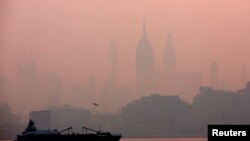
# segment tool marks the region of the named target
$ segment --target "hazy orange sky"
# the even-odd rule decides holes
[[[142,20],[145,15],[148,36],[152,44],[156,68],[161,70],[162,66],[163,50],[168,33],[171,32],[173,37],[173,42],[176,49],[177,57],[177,69],[189,71],[200,71],[203,75],[203,83],[208,84],[209,65],[213,61],[219,62],[219,77],[235,85],[238,85],[242,63],[245,62],[249,73],[250,33],[250,0],[72,0],[21,0],[1,0],[0,11],[1,40],[0,47],[0,74],[6,77],[8,82],[15,84],[17,69],[17,62],[25,64],[31,61],[31,47],[32,49],[32,58],[37,60],[38,66],[38,73],[51,71],[58,73],[58,76],[62,77],[64,83],[80,83],[85,84],[88,77],[93,74],[97,77],[98,84],[98,88],[102,88],[109,73],[109,62],[110,42],[115,41],[118,45],[119,79],[119,85],[129,85],[134,82],[135,70],[135,52],[137,45],[142,33]]]

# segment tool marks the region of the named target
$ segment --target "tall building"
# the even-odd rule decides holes
[[[18,65],[18,81],[21,86],[22,84],[22,87],[29,87],[36,82],[37,76],[37,64],[35,60],[33,61],[32,59],[31,62],[29,64],[22,66],[19,64]]]
[[[31,60],[31,62],[25,65],[22,65],[18,64],[17,79],[17,90],[16,90],[18,93],[17,99],[14,101],[18,103],[19,106],[17,107],[20,108],[24,111],[26,112],[31,110],[31,109],[30,105],[24,102],[25,100],[26,102],[27,98],[32,99],[32,101],[27,101],[30,102],[34,102],[35,100],[39,100],[39,99],[38,82],[37,65],[36,61]]]
[[[118,70],[117,55],[117,44],[114,42],[111,43],[110,61],[111,65],[110,72],[111,72],[110,77],[111,81],[110,79],[111,83],[110,81],[112,87],[115,87],[117,84]]]
[[[170,34],[169,33],[166,44],[165,45],[164,53],[163,58],[163,69],[165,73],[173,72],[176,71],[176,59],[175,48],[173,47],[172,40],[172,35]]]
[[[240,86],[241,88],[245,87],[246,84],[248,80],[247,70],[245,64],[242,65],[242,66],[240,78]]]
[[[215,88],[216,86],[217,88],[218,82],[218,66],[217,62],[212,62],[210,66],[210,85]]]
[[[186,71],[178,70],[176,67],[176,51],[173,45],[172,35],[168,34],[163,53],[163,62],[162,69],[156,73],[154,75],[154,88],[155,92],[165,95],[178,95],[182,97],[180,98],[190,101],[192,101],[193,97],[198,91],[198,89],[201,84],[202,80],[202,76],[200,72],[190,71]]]
[[[148,95],[151,93],[152,93],[153,83],[154,68],[153,59],[153,53],[152,49],[151,44],[147,36],[145,23],[145,19],[143,22],[143,34],[138,44],[136,51],[136,93],[141,96]]]

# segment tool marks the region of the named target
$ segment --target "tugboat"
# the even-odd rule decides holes
[[[121,137],[121,135],[113,135],[109,132],[105,132],[97,131],[96,130],[85,127],[81,128],[87,133],[77,134],[73,133],[63,134],[63,132],[68,131],[72,129],[72,127],[70,127],[59,132],[57,129],[53,130],[42,130],[38,129],[35,127],[35,123],[31,120],[30,119],[28,126],[24,132],[21,135],[17,135],[17,137],[16,141],[119,141]],[[91,131],[93,133],[88,133],[87,131]]]

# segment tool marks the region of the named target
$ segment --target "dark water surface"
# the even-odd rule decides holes
[[[207,138],[123,138],[119,141],[207,141]]]
[[[207,141],[207,138],[123,138],[119,141]],[[1,141],[12,141],[10,140],[0,140]]]

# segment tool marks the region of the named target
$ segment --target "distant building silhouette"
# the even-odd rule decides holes
[[[25,88],[29,88],[34,85],[36,84],[37,80],[37,62],[35,60],[31,60],[31,62],[29,64],[21,66],[22,65],[18,64],[18,81],[19,87]]]
[[[130,100],[132,98],[129,96],[133,95],[130,87],[119,86],[118,83],[118,51],[117,53],[118,49],[116,42],[112,42],[110,48],[110,73],[107,79],[106,84],[102,90],[100,94],[99,101],[100,105],[102,105],[102,110],[106,112],[112,113],[116,112]]]
[[[136,91],[137,95],[143,96],[144,95],[148,95],[152,93],[153,86],[154,70],[153,51],[151,45],[151,43],[147,36],[146,29],[145,20],[143,20],[143,34],[138,44],[136,51]]]
[[[189,72],[185,71],[178,70],[176,67],[176,53],[175,49],[173,45],[172,36],[169,32],[168,36],[163,54],[163,66],[162,70],[155,70],[154,79],[154,83],[155,83],[154,87],[154,91],[166,95],[178,95],[187,100],[192,101],[193,96],[197,93],[200,85],[202,81],[202,78],[201,73],[192,71]]]
[[[91,115],[90,111],[83,108],[79,108],[73,107],[69,105],[63,105],[65,106],[55,107],[51,107],[45,110],[51,111],[49,112],[51,113],[50,115],[51,119],[50,124],[51,122],[51,127],[58,129],[59,131],[69,127],[73,127],[74,131],[81,131],[82,129],[83,123],[85,126],[88,122],[89,124],[90,113]]]
[[[207,124],[250,124],[250,114],[249,110],[250,104],[250,82],[248,82],[245,88],[235,91],[217,90],[210,87],[200,87],[199,92],[195,97],[192,103],[188,104],[187,102],[183,101],[177,96],[164,96],[157,94],[153,94],[133,101],[129,103],[122,109],[121,118],[121,125],[119,129],[126,137],[126,135],[138,137],[139,136],[145,137],[152,136],[160,136],[158,137],[167,136],[207,136]]]
[[[234,89],[233,85],[232,85],[225,80],[223,78],[219,80],[219,66],[217,62],[212,62],[210,65],[209,83],[209,85],[215,89],[229,90],[234,90]]]
[[[21,123],[20,116],[13,114],[11,108],[8,104],[4,103],[5,104],[0,104],[0,140],[8,140],[16,137],[16,133],[22,132],[20,131],[23,130],[23,126],[22,128]]]
[[[38,92],[38,80],[37,67],[37,63],[35,60],[31,60],[31,62],[25,65],[22,65],[18,64],[17,77],[17,87],[18,97],[16,102],[18,103],[19,107],[21,107],[23,111],[24,111],[28,112],[30,109],[31,108],[29,104],[22,102],[27,100],[26,98],[32,99],[33,101],[37,100],[39,95]]]
[[[192,105],[193,109],[193,120],[196,122],[193,122],[193,126],[196,131],[205,135],[208,128],[204,125],[211,124],[248,124],[250,121],[250,114],[249,110],[250,102],[250,83],[248,82],[245,88],[242,89],[235,92],[233,91],[220,90],[216,90],[211,87],[201,87],[200,90],[199,94],[195,97]]]
[[[170,34],[168,34],[168,36],[164,51],[163,60],[163,68],[164,72],[169,73],[174,72],[172,71],[176,71],[176,57],[175,48],[173,47],[172,40],[172,35]]]
[[[159,135],[172,136],[177,134],[181,129],[185,129],[186,125],[184,121],[187,120],[187,116],[190,112],[190,108],[187,102],[182,101],[178,96],[162,96],[158,94],[152,94],[152,95],[144,97],[140,99],[133,101],[129,103],[122,109],[122,114],[121,114],[123,126],[122,127],[125,134],[129,134],[135,136],[142,136]]]

